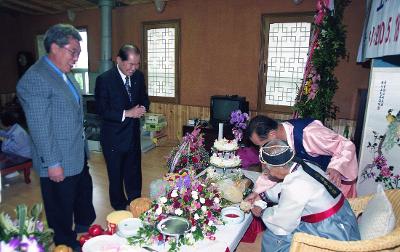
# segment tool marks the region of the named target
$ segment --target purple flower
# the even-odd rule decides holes
[[[24,235],[22,239],[20,237],[16,237],[12,239],[7,243],[6,244],[3,240],[0,244],[0,251],[3,252],[25,251],[30,252],[43,252],[45,251],[43,246],[38,243],[35,237],[32,237],[28,238]]]
[[[188,175],[186,176],[185,176],[183,181],[184,185],[186,188],[190,188],[191,183],[190,176]]]
[[[42,232],[43,232],[44,228],[44,224],[40,221],[38,221],[37,220],[36,225],[35,227],[37,231]]]

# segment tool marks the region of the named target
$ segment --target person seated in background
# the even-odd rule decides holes
[[[0,117],[3,130],[0,130],[0,137],[2,141],[1,147],[1,151],[5,153],[13,154],[27,158],[31,158],[31,141],[30,137],[26,131],[18,124],[16,118],[12,112],[5,112],[0,115]]]
[[[321,237],[330,239],[346,241],[360,240],[360,235],[356,218],[348,202],[340,190],[332,183],[328,181],[327,176],[318,166],[294,156],[294,152],[285,141],[275,139],[269,142],[260,148],[260,161],[265,164],[268,170],[267,174],[273,181],[279,181],[276,185],[251,200],[253,205],[252,212],[255,216],[260,217],[263,221],[267,228],[263,235],[262,246],[262,251],[289,251],[292,237],[297,232],[302,232]],[[278,204],[272,207],[267,207],[267,202],[273,202]]]

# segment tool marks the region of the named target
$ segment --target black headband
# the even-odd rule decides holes
[[[287,143],[284,141],[279,140],[279,141],[272,140],[272,141],[267,143],[263,146],[260,148],[259,157],[260,161],[265,164],[267,164],[271,166],[283,166],[285,165],[292,160],[295,154],[293,150],[289,147]]]

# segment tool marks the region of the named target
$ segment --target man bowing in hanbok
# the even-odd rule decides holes
[[[248,129],[250,140],[256,145],[261,146],[271,140],[276,139],[286,141],[295,152],[296,157],[316,163],[328,175],[328,179],[337,186],[347,198],[356,197],[356,184],[358,173],[358,166],[354,144],[348,139],[336,133],[323,125],[320,121],[307,118],[305,119],[294,119],[280,123],[266,116],[259,115],[251,119]],[[271,187],[274,183],[270,181],[264,176],[260,176],[253,191],[258,193]]]
[[[356,219],[348,202],[341,191],[332,183],[327,179],[327,175],[317,166],[311,163],[295,157],[294,152],[285,141],[279,140],[272,140],[260,148],[260,160],[268,169],[267,174],[272,180],[279,181],[276,185],[264,192],[254,199],[252,211],[255,216],[261,217],[267,228],[263,235],[262,246],[262,251],[289,251],[292,238],[295,232],[302,232],[329,239],[345,241],[360,240],[360,235]],[[267,208],[267,202],[277,203],[277,205]]]

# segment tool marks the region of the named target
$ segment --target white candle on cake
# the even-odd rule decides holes
[[[218,139],[218,140],[222,140],[223,138],[223,123],[219,123]]]

